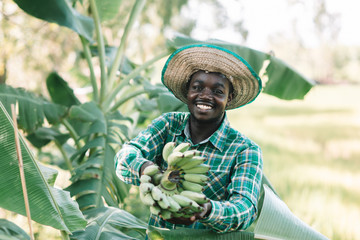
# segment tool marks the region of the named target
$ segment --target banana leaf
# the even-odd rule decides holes
[[[69,87],[67,82],[56,72],[53,72],[48,75],[46,82],[47,88],[53,102],[57,104],[63,105],[67,107],[71,107],[72,105],[76,105],[81,103],[75,95],[72,89]]]
[[[56,104],[50,102],[45,99],[25,90],[21,88],[14,88],[10,86],[6,85],[0,84],[0,100],[9,113],[11,104],[18,102],[19,112],[18,121],[19,127],[27,132],[33,132],[44,123],[44,117],[52,124],[58,123],[61,118],[66,114],[66,107]]]
[[[131,214],[125,211],[118,208],[108,207],[103,207],[101,208],[97,208],[85,211],[84,214],[89,221],[85,231],[76,231],[71,235],[71,239],[76,240],[102,240],[115,239],[119,240],[140,239],[144,239],[146,234],[147,224],[139,219],[135,217]]]
[[[265,184],[263,185],[264,197],[262,204],[261,212],[258,218],[254,231],[256,238],[263,239],[280,239],[295,240],[299,239],[316,240],[327,240],[327,238],[323,235],[294,215],[284,202]]]
[[[63,230],[69,233],[76,230],[84,229],[86,225],[86,221],[83,216],[76,202],[71,199],[69,192],[53,187],[48,182],[54,182],[54,170],[40,165],[34,158],[21,135],[19,137],[23,161],[23,165],[25,176],[32,221],[33,220],[44,225],[50,226],[60,230]],[[26,214],[24,201],[20,177],[18,162],[15,145],[13,124],[11,118],[0,101],[0,167],[1,171],[0,176],[0,207],[22,215]]]
[[[51,22],[57,23],[58,25],[67,27],[71,29],[81,35],[87,39],[91,42],[92,40],[94,29],[94,24],[93,19],[86,16],[82,15],[69,5],[67,0],[14,0],[15,3],[23,10],[27,13],[33,16],[46,21]]]
[[[0,239],[5,240],[30,240],[30,237],[25,231],[15,224],[5,219],[0,219]]]
[[[270,95],[286,100],[299,99],[303,99],[305,96],[315,84],[315,82],[299,73],[299,72],[281,60],[268,53],[263,52],[243,46],[230,43],[223,41],[212,39],[213,40],[202,41],[194,39],[182,35],[178,35],[167,42],[169,49],[175,49],[185,45],[204,43],[211,44],[223,47],[238,54],[248,62],[253,68],[256,73],[259,74],[265,63],[269,60],[269,64],[267,65],[265,75],[269,78],[267,82],[263,81],[263,92]]]

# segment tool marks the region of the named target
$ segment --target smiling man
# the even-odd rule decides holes
[[[210,166],[209,175],[210,179],[203,192],[211,201],[203,205],[204,211],[187,218],[180,217],[164,220],[160,216],[150,215],[150,225],[172,229],[179,227],[202,229],[211,229],[218,232],[238,231],[247,228],[256,218],[258,211],[257,206],[260,190],[262,171],[262,155],[259,146],[251,140],[230,126],[226,116],[226,110],[234,109],[245,105],[253,101],[261,91],[261,80],[248,63],[238,55],[226,49],[216,46],[204,44],[187,46],[180,48],[171,55],[164,66],[162,74],[162,80],[165,86],[179,99],[188,105],[189,113],[167,113],[154,120],[150,126],[135,138],[124,145],[115,158],[117,175],[123,182],[139,185],[139,180],[145,168],[152,164],[156,164],[165,169],[167,165],[162,158],[162,149],[167,142],[187,142],[191,144],[191,149],[196,149],[207,159],[205,163]]]

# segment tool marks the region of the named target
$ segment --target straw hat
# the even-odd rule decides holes
[[[228,105],[226,109],[232,109],[240,107],[253,101],[259,94],[262,87],[261,80],[249,64],[245,60],[235,53],[221,47],[207,44],[197,44],[195,45],[190,45],[177,49],[168,59],[162,71],[162,82],[175,96],[183,102],[187,104],[187,90],[186,86],[192,74],[200,70],[211,72],[219,72],[226,76],[233,86],[233,99]]]

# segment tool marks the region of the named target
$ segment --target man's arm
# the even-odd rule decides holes
[[[116,154],[115,159],[115,167],[117,176],[123,181],[130,184],[139,185],[140,183],[139,179],[144,168],[154,163],[157,158],[161,156],[161,152],[164,145],[164,141],[166,138],[167,132],[167,128],[163,126],[165,125],[166,119],[162,117],[157,118],[159,119],[154,120],[150,126],[145,130],[138,134],[138,136],[133,139],[129,142],[123,145],[120,151]]]
[[[261,180],[262,174],[262,159],[261,150],[257,147],[253,147],[247,149],[237,156],[237,162],[231,177],[231,181],[227,188],[229,195],[228,200],[216,201],[211,200],[212,207],[210,212],[207,217],[199,221],[211,227],[218,232],[225,232],[234,231],[247,228],[256,219],[257,209],[257,204],[260,193]]]

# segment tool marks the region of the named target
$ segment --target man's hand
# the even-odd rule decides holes
[[[195,213],[194,215],[189,218],[179,217],[169,219],[165,220],[171,223],[174,224],[190,225],[194,223],[195,221],[200,220],[204,218],[211,212],[212,206],[210,202],[208,203],[202,204],[202,205],[204,209],[203,211],[199,213]]]
[[[212,209],[212,206],[210,202],[207,203],[201,205],[204,209],[202,212],[194,214],[195,215],[191,217],[190,220],[193,222],[197,220],[200,220],[208,216],[210,213]]]

